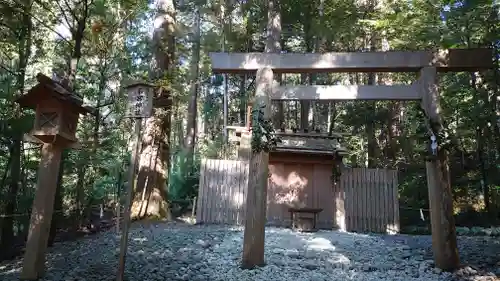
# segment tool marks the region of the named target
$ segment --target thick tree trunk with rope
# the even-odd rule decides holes
[[[173,0],[158,0],[153,37],[154,55],[157,71],[157,77],[160,85],[156,97],[165,102],[162,108],[155,108],[153,116],[147,119],[143,133],[141,154],[139,160],[139,170],[131,214],[132,218],[140,218],[148,216],[171,219],[170,209],[167,202],[168,198],[167,188],[168,184],[168,174],[170,162],[170,140],[171,128],[172,96],[173,72],[175,65],[175,17],[176,13]]]

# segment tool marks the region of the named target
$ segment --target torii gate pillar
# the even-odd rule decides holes
[[[264,254],[264,249],[267,199],[268,173],[269,153],[265,151],[254,152],[250,152],[248,187],[246,202],[246,209],[243,250],[242,264],[242,268],[248,269],[265,265]],[[254,110],[259,109],[263,106],[264,118],[268,119],[270,115],[270,97],[273,87],[273,71],[266,67],[258,70],[256,74],[256,93],[254,103]],[[250,134],[250,142],[251,138],[252,131]]]
[[[427,160],[426,165],[426,171],[429,197],[430,215],[432,238],[432,246],[436,266],[441,269],[449,271],[458,268],[459,264],[459,256],[457,248],[456,232],[453,214],[453,200],[450,181],[449,160],[447,151],[438,149],[436,156]],[[436,133],[442,129],[442,121],[440,117],[440,111],[439,96],[437,84],[437,71],[435,67],[425,67],[420,70],[419,81],[422,93],[422,106],[430,122],[431,129]]]

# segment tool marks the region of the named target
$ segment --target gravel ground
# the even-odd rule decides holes
[[[429,280],[499,280],[494,273],[500,274],[500,242],[499,238],[479,237],[459,237],[459,243],[462,261],[470,265],[453,274],[441,272],[433,267],[429,236],[385,235],[369,235],[328,231],[321,231],[311,234],[297,233],[287,229],[266,228],[266,258],[267,266],[254,270],[243,270],[238,267],[241,256],[243,233],[241,229],[218,226],[195,226],[178,223],[161,224],[135,225],[131,231],[126,269],[127,281],[145,280],[205,280],[209,281],[252,280],[329,280],[402,280],[406,281]],[[112,230],[75,241],[56,244],[47,255],[48,271],[44,280],[59,281],[93,280],[98,281],[114,280],[116,272],[119,250],[119,236]],[[18,280],[21,259],[0,264],[0,281]]]

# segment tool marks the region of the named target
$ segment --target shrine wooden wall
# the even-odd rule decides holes
[[[334,186],[331,181],[331,160],[326,157],[317,157],[290,155],[271,155],[269,165],[269,182],[267,194],[268,201],[267,216],[267,225],[286,227],[290,226],[290,215],[288,211],[288,206],[321,208],[324,210],[319,214],[318,227],[325,229],[333,229],[338,228],[346,231],[392,233],[399,231],[399,207],[397,193],[397,174],[395,170],[354,168],[343,170],[341,180]],[[202,162],[196,216],[198,223],[205,223],[239,225],[244,225],[246,192],[249,177],[247,161],[204,159]]]

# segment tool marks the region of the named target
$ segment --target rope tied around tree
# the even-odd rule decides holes
[[[428,136],[427,142],[431,141],[430,144],[426,146],[428,152],[426,156],[426,161],[431,161],[435,160],[438,155],[439,151],[450,151],[453,147],[457,147],[456,141],[453,137],[444,126],[440,122],[434,121],[428,118],[426,124],[428,129],[427,132],[427,138]]]
[[[422,114],[424,114],[426,131],[425,136],[425,143],[431,143],[426,145],[426,150],[427,152],[424,157],[426,161],[432,161],[436,159],[438,155],[439,151],[445,150],[449,152],[452,147],[458,147],[457,140],[453,136],[442,122],[433,119],[427,116],[424,109],[420,108]]]

